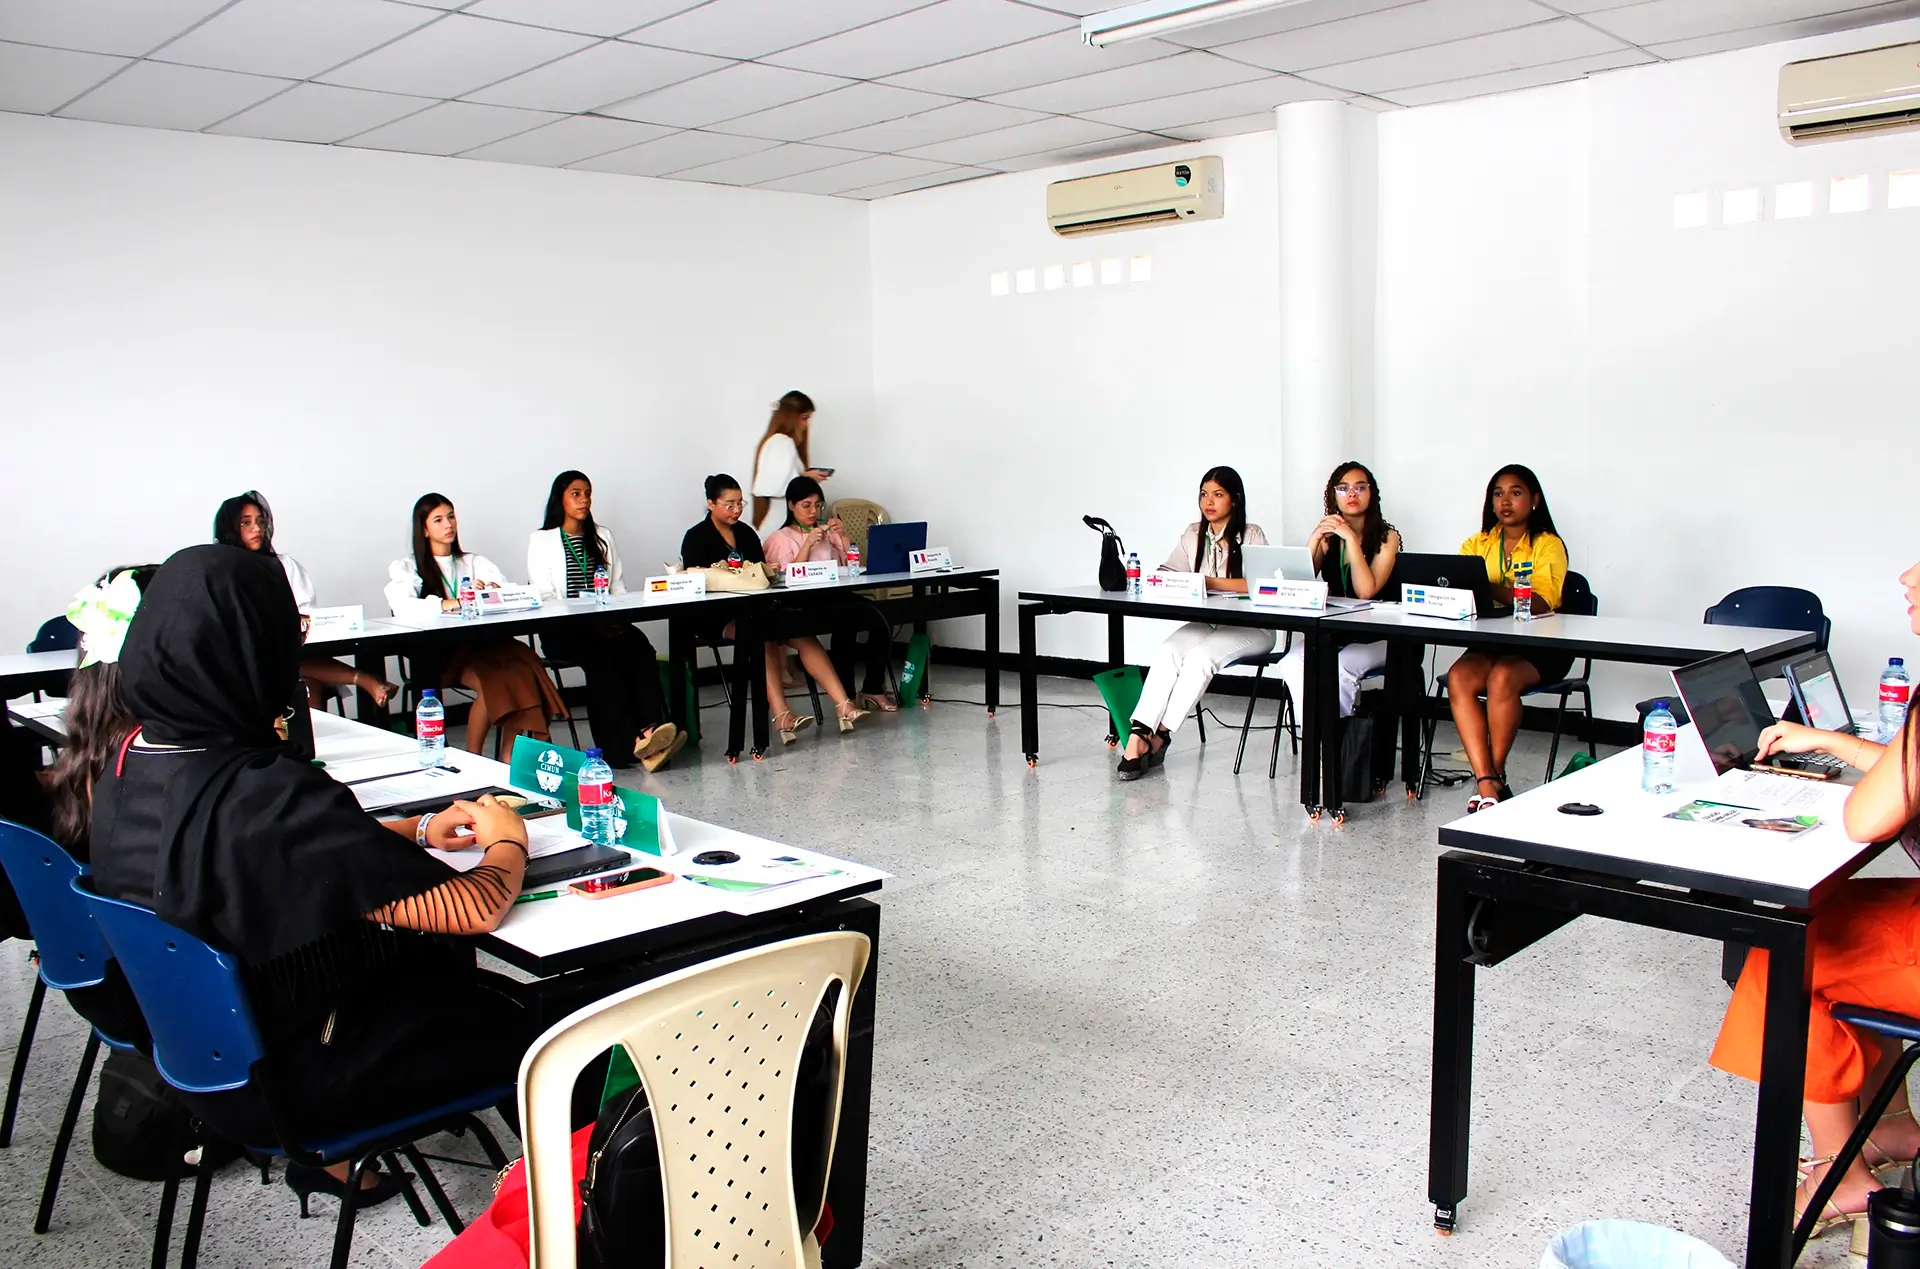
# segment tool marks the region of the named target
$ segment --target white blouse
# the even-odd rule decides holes
[[[304,614],[309,613],[317,604],[317,594],[315,586],[306,571],[297,560],[287,554],[277,554],[295,599],[297,609]]]
[[[397,559],[390,564],[389,577],[384,593],[393,615],[417,620],[437,617],[443,610],[441,597],[422,597],[423,583],[413,558]],[[458,599],[458,579],[468,576],[476,582],[503,585],[509,581],[500,569],[485,556],[464,552],[460,557],[436,557],[449,593],[448,597]]]
[[[756,528],[763,540],[785,522],[785,492],[793,478],[807,474],[794,440],[783,433],[775,433],[766,439],[758,457],[752,482],[751,495],[770,499],[768,511]]]
[[[1217,535],[1207,527],[1205,549],[1201,548],[1202,522],[1193,522],[1183,533],[1172,553],[1160,567],[1162,571],[1197,572],[1211,578],[1224,579],[1227,575],[1227,550],[1223,535]],[[1241,546],[1264,546],[1269,544],[1259,525],[1247,524],[1242,535]]]

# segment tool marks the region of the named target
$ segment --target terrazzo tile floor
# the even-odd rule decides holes
[[[1345,826],[1308,822],[1295,801],[1294,760],[1283,752],[1278,781],[1265,779],[1263,735],[1255,735],[1244,774],[1233,776],[1233,733],[1210,725],[1208,745],[1183,728],[1165,768],[1134,784],[1117,784],[1091,684],[1043,679],[1044,710],[1040,768],[1025,767],[1012,703],[994,721],[958,702],[866,720],[852,736],[812,730],[762,764],[726,765],[715,742],[641,784],[677,811],[886,867],[865,1264],[877,1269],[1415,1266],[1532,1269],[1554,1232],[1588,1217],[1631,1217],[1684,1229],[1741,1260],[1753,1089],[1704,1063],[1725,999],[1716,944],[1585,919],[1479,979],[1471,1191],[1454,1238],[1435,1236],[1425,1187],[1435,829],[1464,808],[1465,788],[1353,807]],[[159,1189],[99,1169],[79,1135],[49,1234],[30,1233],[45,1161],[86,1032],[56,997],[42,1017],[13,1148],[0,1154],[0,1265],[56,1268],[145,1266]],[[201,1262],[210,1268],[325,1265],[335,1204],[316,1199],[317,1220],[300,1221],[291,1192],[234,1165],[216,1179]],[[398,1200],[361,1215],[354,1266],[418,1266],[447,1239],[443,1223],[421,1229]],[[10,1060],[32,973],[22,944],[0,944],[0,1067]],[[488,1170],[438,1168],[461,1212],[475,1214],[492,1191]],[[936,690],[944,697],[979,699],[980,674],[941,667]],[[1510,767],[1532,781],[1544,765],[1544,737],[1525,735]],[[1843,1235],[1813,1246],[1802,1264],[1847,1264]],[[1211,698],[1220,715],[1238,719],[1238,698]]]

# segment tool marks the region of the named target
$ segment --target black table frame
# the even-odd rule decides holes
[[[832,895],[752,917],[718,914],[545,957],[534,956],[492,935],[479,941],[484,951],[536,977],[528,987],[535,1000],[541,1031],[581,1008],[634,985],[751,948],[817,933],[852,929],[866,934],[871,942],[871,954],[861,985],[853,997],[841,1110],[826,1195],[836,1225],[821,1253],[826,1269],[856,1269],[864,1257],[864,1228],[877,983],[880,960],[880,904],[857,896],[880,889],[877,879]]]

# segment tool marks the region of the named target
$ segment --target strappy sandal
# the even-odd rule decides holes
[[[859,719],[867,716],[869,711],[865,709],[854,699],[849,699],[836,705],[836,720],[841,733],[853,732],[855,722]]]
[[[853,698],[861,709],[870,712],[893,713],[898,712],[899,706],[896,698],[889,694],[863,694]]]
[[[799,732],[812,725],[816,721],[812,715],[797,715],[789,710],[783,710],[774,716],[772,721],[784,744],[792,744],[797,740]]]
[[[666,748],[641,759],[642,766],[649,773],[656,772],[670,761],[689,742],[689,734],[680,731]]]
[[[669,722],[658,725],[644,737],[636,739],[634,746],[634,757],[643,762],[647,759],[670,748],[679,732],[676,724]]]
[[[1894,1156],[1876,1143],[1870,1132],[1862,1150],[1863,1160],[1868,1147],[1881,1157],[1878,1163],[1866,1160],[1867,1168],[1876,1178],[1884,1183],[1897,1184],[1897,1175],[1914,1166],[1914,1157],[1900,1158]],[[1903,1117],[1913,1118],[1913,1110],[1909,1107],[1898,1111],[1888,1110],[1881,1115],[1881,1124],[1891,1118]],[[1890,1172],[1894,1174],[1891,1178],[1881,1174]]]
[[[1121,757],[1116,771],[1118,778],[1124,782],[1139,779],[1153,764],[1155,751],[1153,730],[1136,721],[1129,727],[1129,737],[1140,737],[1145,743],[1145,751],[1134,757]]]
[[[1149,747],[1146,755],[1149,767],[1158,767],[1164,764],[1171,742],[1172,734],[1164,728],[1159,728],[1149,739]]]
[[[1868,1213],[1864,1210],[1857,1212],[1846,1212],[1829,1199],[1809,1236],[1810,1241],[1844,1225],[1852,1225],[1850,1251],[1857,1256],[1865,1256],[1868,1250],[1869,1236]],[[1834,1155],[1821,1158],[1801,1159],[1798,1166],[1805,1186],[1814,1184],[1811,1173],[1814,1169],[1833,1164]],[[1796,1227],[1804,1215],[1804,1211],[1796,1205],[1795,1214]]]
[[[1467,814],[1473,814],[1497,805],[1501,799],[1498,795],[1498,788],[1505,788],[1497,776],[1476,776],[1476,784],[1494,784],[1498,787],[1494,795],[1481,794],[1477,792],[1470,797],[1467,807]]]

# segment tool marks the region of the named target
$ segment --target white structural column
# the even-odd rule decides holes
[[[1335,101],[1304,101],[1281,105],[1275,110],[1278,186],[1281,402],[1280,427],[1284,542],[1304,545],[1307,531],[1322,515],[1325,478],[1333,465],[1347,458],[1352,410],[1350,294],[1352,261],[1352,215],[1349,173],[1349,107]]]

